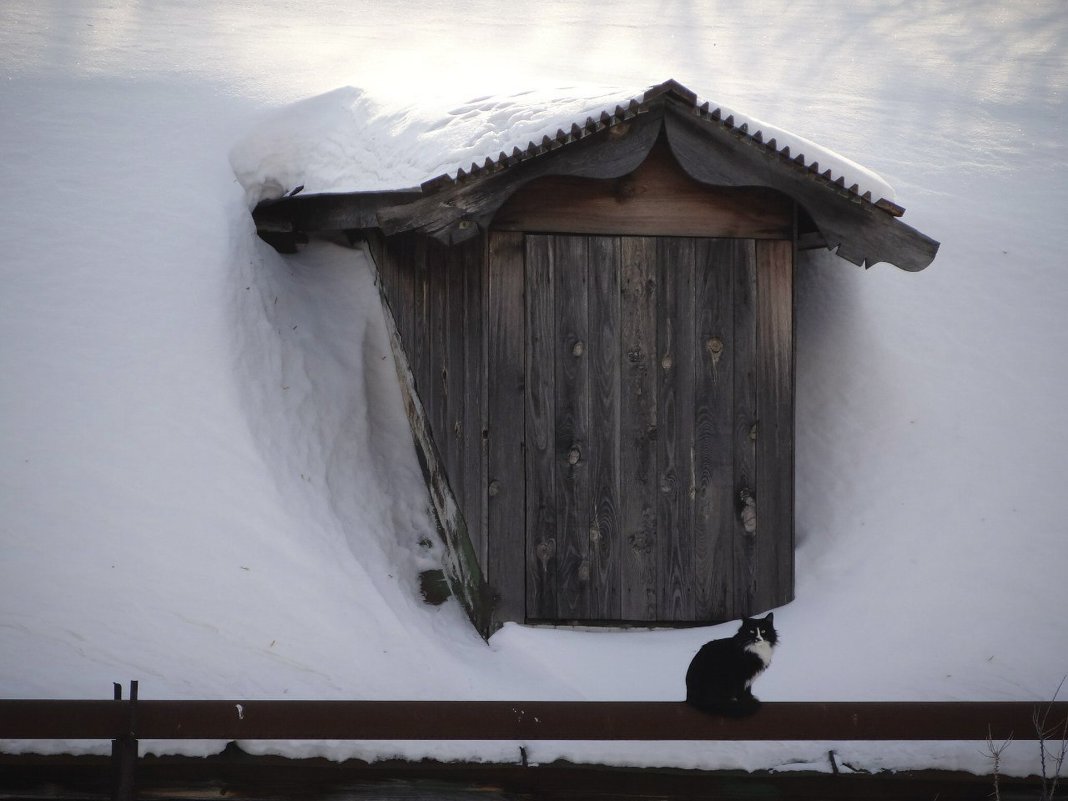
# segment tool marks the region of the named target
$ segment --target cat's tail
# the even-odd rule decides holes
[[[694,697],[687,697],[687,703],[705,713],[730,718],[741,718],[751,716],[759,710],[761,703],[758,699],[752,697],[744,699],[726,701],[718,700],[713,701]]]

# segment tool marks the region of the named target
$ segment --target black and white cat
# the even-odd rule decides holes
[[[755,678],[769,666],[777,640],[777,633],[773,624],[773,614],[769,613],[762,619],[744,618],[738,631],[733,637],[707,642],[693,658],[686,673],[686,702],[706,712],[730,716],[745,716],[753,713],[760,707],[760,701],[752,695],[751,686]]]

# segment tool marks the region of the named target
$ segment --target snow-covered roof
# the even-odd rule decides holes
[[[495,158],[491,153],[480,163],[474,160],[467,169],[461,167],[423,182],[420,188],[425,192],[432,192],[489,172],[501,170],[580,140],[590,135],[621,124],[647,111],[658,98],[670,96],[692,106],[695,116],[715,122],[732,135],[783,160],[795,168],[806,171],[816,180],[824,182],[834,191],[843,192],[865,202],[871,203],[898,218],[906,210],[894,202],[895,191],[878,175],[853,162],[814,143],[767,124],[701,100],[696,93],[672,79],[651,87],[641,95],[589,115],[582,121],[573,121],[568,129],[559,128],[553,137],[546,133],[538,142],[531,140],[523,150],[516,145],[509,154],[501,150]]]
[[[516,106],[510,103],[481,122],[497,129],[496,136],[477,135],[462,151],[475,159],[466,166],[453,166],[405,191],[403,182],[376,186],[376,191],[337,191],[337,184],[312,173],[312,186],[301,183],[304,195],[277,197],[283,190],[296,194],[287,184],[246,156],[239,172],[251,198],[263,198],[266,185],[274,186],[274,197],[258,204],[254,213],[260,233],[274,243],[309,232],[379,228],[389,234],[416,229],[447,242],[458,242],[487,227],[504,200],[525,183],[547,174],[616,179],[637,167],[663,132],[683,170],[702,183],[726,186],[769,186],[795,199],[813,219],[820,236],[818,241],[853,263],[864,266],[885,260],[907,270],[924,269],[934,257],[939,243],[897,220],[905,210],[892,199],[894,191],[875,174],[806,140],[704,101],[680,83],[669,80],[613,106],[603,97],[572,121],[508,150],[504,144],[531,130],[530,120],[539,115],[519,114],[518,130],[508,130],[517,120]],[[481,117],[497,104],[482,104],[460,116]],[[270,153],[261,140],[257,149]],[[363,132],[372,141],[377,132]]]

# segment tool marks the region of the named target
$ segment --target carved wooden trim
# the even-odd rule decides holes
[[[538,232],[617,235],[789,239],[792,234],[793,203],[788,197],[772,189],[711,187],[700,183],[681,170],[662,139],[635,171],[615,180],[579,178],[572,176],[548,176],[536,179],[514,193],[498,211],[491,224],[497,230]]]
[[[668,106],[664,123],[671,150],[687,174],[704,183],[733,186],[760,185],[776,188],[793,198],[810,214],[823,236],[828,248],[852,263],[868,266],[884,260],[910,272],[927,267],[937,252],[939,243],[869,203],[838,195],[802,170],[785,169],[742,139],[715,135],[714,123],[681,112]]]

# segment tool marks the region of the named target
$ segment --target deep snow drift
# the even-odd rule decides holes
[[[806,255],[798,275],[798,600],[775,612],[783,643],[756,692],[767,700],[1043,699],[1068,671],[1064,476],[1068,474],[1066,246],[1068,23],[1057,4],[956,12],[951,4],[914,11],[795,5],[770,20],[760,10],[613,5],[611,14],[552,1],[502,17],[493,3],[473,3],[463,23],[433,4],[277,3],[271,7],[67,3],[57,9],[18,1],[0,6],[0,254],[0,544],[0,693],[7,697],[108,697],[111,682],[139,678],[144,697],[681,699],[684,665],[701,642],[731,630],[580,632],[508,626],[484,645],[453,603],[434,610],[417,600],[415,574],[437,558],[421,480],[402,414],[369,265],[361,253],[323,244],[283,258],[255,238],[242,184],[268,162],[289,172],[270,175],[283,191],[314,176],[369,188],[406,186],[499,152],[505,129],[527,133],[672,76],[713,102],[745,110],[854,159],[886,177],[912,224],[944,243],[935,264],[919,275],[880,265],[866,272],[824,253]],[[535,743],[531,758],[750,768],[809,763],[824,768],[825,743],[700,747]],[[974,745],[843,745],[841,755],[869,767],[937,766],[988,769]],[[512,744],[333,744],[264,745],[293,754],[515,759]],[[1034,769],[1033,748],[1021,742],[1008,751],[1015,772]],[[80,744],[5,743],[5,750],[82,748]]]

